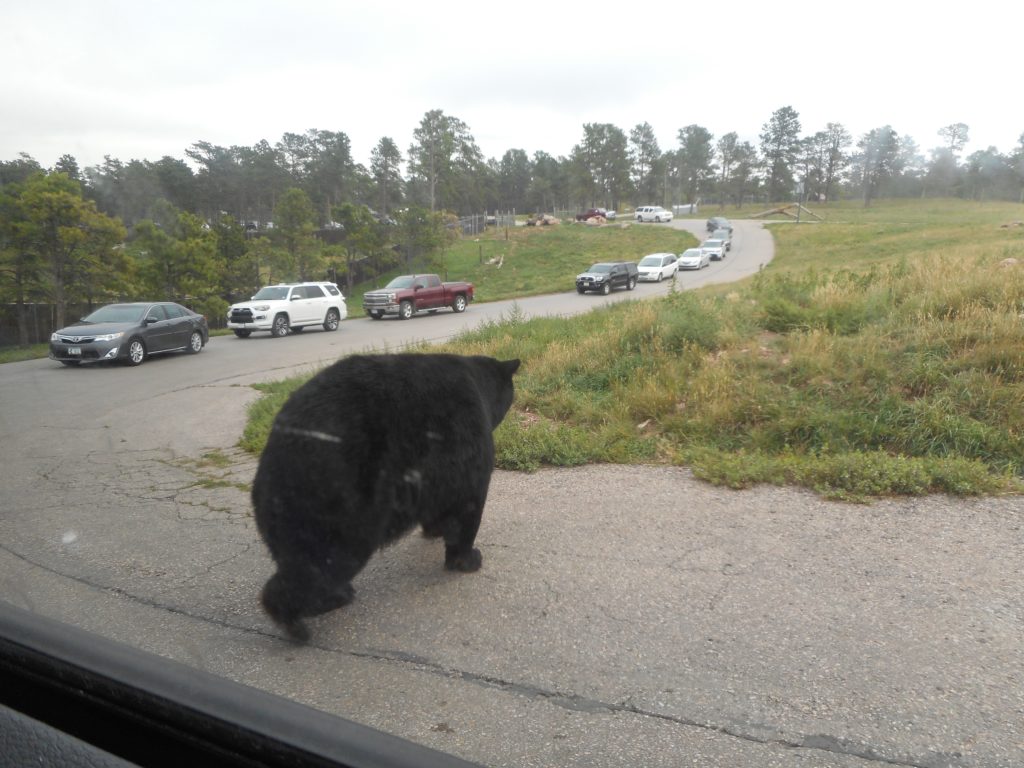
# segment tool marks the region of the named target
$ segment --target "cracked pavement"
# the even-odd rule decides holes
[[[234,447],[255,392],[244,384],[267,375],[232,355],[270,349],[217,339],[198,357],[154,360],[136,369],[63,370],[46,360],[0,366],[0,599],[36,612],[489,766],[649,766],[1010,768],[1024,763],[1024,504],[1018,497],[890,499],[863,506],[825,501],[800,490],[773,488],[733,491],[703,484],[684,468],[605,466],[495,474],[478,541],[485,562],[475,575],[444,571],[442,545],[414,534],[377,554],[355,580],[355,603],[310,622],[311,645],[290,644],[260,610],[257,593],[273,569],[252,522],[247,489],[256,461]],[[314,360],[343,334],[307,334],[272,344]],[[114,386],[128,393],[113,402],[100,396]]]

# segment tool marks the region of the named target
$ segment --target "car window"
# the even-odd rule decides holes
[[[166,304],[161,306],[169,319],[175,319],[185,316],[185,309],[175,304]]]
[[[132,322],[140,322],[146,307],[138,305],[108,305],[97,310],[85,316],[82,320],[87,323]]]
[[[425,278],[424,281],[426,287],[439,287],[441,282],[439,277],[435,275],[432,275]]]
[[[262,288],[253,296],[253,300],[282,300],[288,298],[289,290],[289,286],[267,286]]]
[[[166,313],[161,305],[153,305],[149,310],[147,314],[147,320],[151,320],[159,322],[167,319]]]
[[[339,296],[341,293],[339,289],[334,285],[327,285],[323,287],[325,287],[328,293],[332,296]]]
[[[323,298],[325,294],[322,289],[319,285],[306,285],[305,288],[305,293],[307,298]]]

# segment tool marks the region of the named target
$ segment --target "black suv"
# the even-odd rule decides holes
[[[709,233],[713,232],[717,229],[727,229],[731,236],[733,228],[729,220],[723,217],[712,217],[707,220],[706,228]]]
[[[638,268],[635,262],[616,262],[614,263],[601,263],[595,264],[576,278],[576,286],[578,293],[583,294],[588,291],[600,292],[605,295],[609,294],[613,288],[625,288],[633,291],[638,280]]]

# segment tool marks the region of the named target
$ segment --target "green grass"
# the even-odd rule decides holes
[[[36,359],[47,358],[49,351],[49,343],[41,343],[24,346],[12,346],[0,347],[0,364]]]
[[[800,485],[832,498],[858,500],[887,495],[943,492],[960,495],[1020,492],[1024,454],[1024,227],[1002,225],[1024,218],[1022,206],[951,201],[916,201],[821,208],[823,224],[769,224],[777,243],[776,258],[762,273],[741,283],[702,291],[673,293],[664,299],[616,304],[576,318],[523,320],[515,314],[464,335],[441,350],[522,359],[514,408],[496,432],[499,467],[520,470],[598,462],[681,464],[710,482],[741,488],[760,483]],[[244,444],[258,452],[273,415],[299,379],[273,389],[273,401],[260,402]],[[590,245],[618,236],[613,229],[587,232]],[[538,230],[525,235],[549,246],[561,242]],[[582,255],[548,257],[557,264]],[[1007,257],[1022,261],[1015,267],[1001,265]],[[734,219],[751,211],[726,211]],[[587,253],[607,252],[608,243]]]

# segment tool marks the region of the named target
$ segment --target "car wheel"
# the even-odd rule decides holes
[[[139,365],[146,359],[146,348],[144,342],[138,338],[134,338],[129,341],[127,349],[127,356],[126,361],[128,365],[133,366]]]
[[[274,337],[284,337],[289,333],[290,327],[289,319],[287,315],[282,313],[275,317],[271,330],[271,335]]]
[[[603,284],[600,292],[604,295],[610,294],[611,290],[611,286],[610,281]]]
[[[637,279],[635,278],[630,278],[627,285],[627,289],[631,291],[634,290],[635,287],[637,283]]]
[[[585,289],[580,287],[578,287],[577,290],[578,294],[582,295],[586,293]]]
[[[247,338],[251,335],[252,331],[243,329],[234,329],[234,334],[239,338]]]
[[[373,319],[378,320],[382,319],[383,315],[383,311],[371,311],[367,314]]]
[[[334,308],[328,310],[323,326],[325,331],[335,331],[338,329],[340,322],[339,312]]]
[[[400,319],[405,320],[410,319],[414,313],[414,309],[412,303],[409,301],[402,301],[399,308],[399,315]]]
[[[465,311],[467,304],[466,298],[463,294],[457,294],[452,305],[453,312],[460,313]]]
[[[203,347],[203,335],[198,331],[192,331],[187,348],[187,353],[194,354],[200,352]]]
[[[661,223],[661,221],[660,217],[657,216],[654,218],[654,222],[657,223]]]

